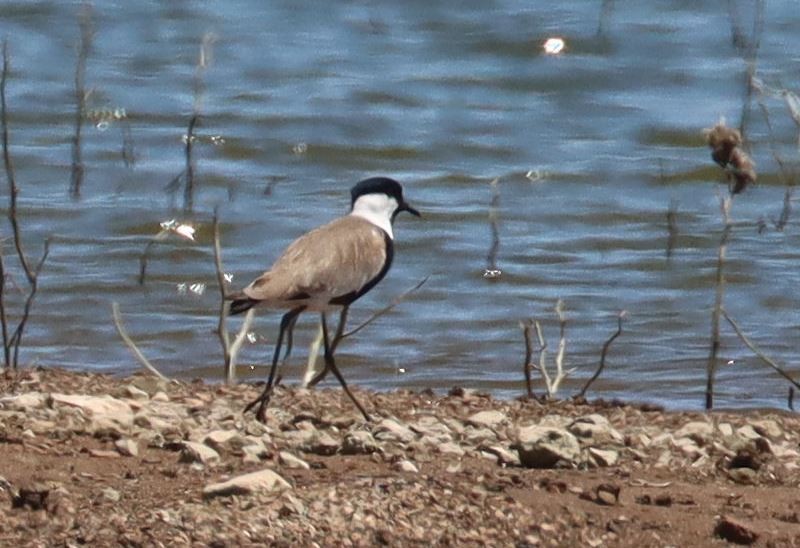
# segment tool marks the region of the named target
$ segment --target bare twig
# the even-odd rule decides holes
[[[789,409],[789,410],[794,411],[794,397],[795,393],[794,388],[793,386],[790,386],[788,392],[787,404]]]
[[[800,384],[796,381],[776,362],[764,354],[744,333],[738,324],[728,314],[724,308],[720,311],[724,317],[733,328],[739,338],[751,351],[765,363],[783,377],[795,387],[800,389]]]
[[[544,337],[540,323],[536,320],[533,321],[540,347],[539,363],[529,363],[532,350],[530,342],[530,321],[521,324],[526,342],[526,364],[524,372],[526,373],[526,382],[529,394],[533,394],[530,387],[529,368],[536,368],[544,380],[548,398],[554,398],[563,380],[573,373],[575,368],[564,370],[563,365],[566,348],[566,338],[565,334],[566,320],[563,310],[563,302],[560,298],[556,305],[555,310],[559,319],[560,329],[559,344],[556,356],[556,375],[553,379],[548,372],[547,363],[547,343]]]
[[[80,30],[80,38],[75,73],[75,86],[74,93],[76,106],[75,115],[75,128],[72,143],[72,163],[70,193],[73,198],[79,197],[84,174],[84,165],[82,159],[82,127],[85,114],[86,94],[85,85],[86,62],[92,46],[93,35],[91,6],[88,2],[84,2],[81,7],[78,19]]]
[[[0,241],[0,325],[2,328],[2,333],[4,356],[3,368],[7,368],[10,364],[10,349],[9,344],[8,321],[7,313],[5,303],[5,294],[6,282],[5,261],[2,246]]]
[[[211,33],[206,33],[203,37],[201,44],[193,82],[193,90],[194,98],[192,115],[189,120],[186,137],[185,154],[185,166],[184,177],[185,181],[184,194],[184,211],[189,211],[193,209],[195,163],[193,155],[194,131],[200,118],[205,87],[203,76],[212,59],[212,47],[217,37]]]
[[[2,75],[0,79],[0,124],[2,128],[2,140],[3,158],[9,189],[9,208],[7,213],[12,229],[13,240],[18,257],[26,276],[30,289],[25,301],[21,318],[14,332],[9,336],[7,317],[4,298],[0,298],[0,320],[2,327],[4,350],[5,367],[17,368],[19,353],[23,333],[29,317],[31,307],[38,288],[38,277],[49,253],[49,241],[45,240],[43,253],[38,263],[32,269],[23,248],[22,238],[17,213],[17,196],[19,192],[17,185],[10,151],[8,125],[6,94],[9,60],[7,42],[3,41],[3,60]],[[4,261],[0,258],[2,274],[0,281],[4,293],[6,278]]]
[[[145,281],[149,255],[150,250],[156,243],[165,240],[170,231],[163,229],[151,238],[145,246],[142,253],[139,258],[140,266],[138,281],[139,285],[143,285]]]
[[[29,318],[30,310],[38,288],[38,282],[40,273],[49,254],[49,239],[45,239],[43,253],[32,274],[30,285],[30,289],[25,301],[22,315],[16,329],[9,340],[9,344],[13,344],[13,352],[12,363],[15,370],[18,366],[19,349],[21,344],[23,332]]]
[[[525,347],[525,353],[523,367],[523,371],[526,384],[527,394],[529,398],[535,398],[532,388],[531,375],[531,363],[533,346],[531,340],[531,329],[533,326],[533,321],[529,319],[525,321],[520,322],[520,326],[523,332]]]
[[[346,332],[344,330],[348,314],[348,306],[342,309],[336,332],[331,341],[330,350],[332,354],[343,340],[357,333],[393,309],[410,295],[424,285],[431,276],[426,276],[415,285],[394,298],[388,305],[377,311],[356,327]],[[328,374],[328,367],[319,368],[316,366],[321,340],[318,336],[310,345],[308,361],[302,384],[306,387],[312,387],[321,381]]]
[[[492,193],[492,197],[489,209],[489,217],[492,240],[489,251],[487,255],[487,265],[484,273],[484,277],[490,279],[496,279],[500,277],[501,271],[497,265],[497,256],[500,244],[498,224],[498,212],[500,196],[499,187],[499,177],[491,181],[490,186]]]
[[[213,220],[214,252],[216,276],[220,293],[220,307],[217,331],[223,350],[225,378],[228,384],[233,384],[235,380],[235,361],[239,350],[245,338],[254,317],[254,309],[247,310],[242,326],[231,344],[226,324],[228,312],[227,294],[226,290],[227,284],[222,263],[219,230],[218,210],[215,208]]]
[[[720,337],[719,320],[723,307],[724,290],[725,286],[724,268],[727,245],[732,228],[730,214],[733,197],[729,195],[720,197],[720,207],[724,225],[719,244],[717,266],[715,280],[715,303],[712,311],[710,351],[707,366],[707,382],[705,396],[705,409],[713,409],[714,378],[715,377],[717,356],[720,345]]]
[[[158,371],[147,359],[129,336],[125,330],[122,321],[118,303],[116,302],[112,302],[112,317],[118,333],[128,347],[143,367],[150,372],[161,379],[166,380],[168,379]]]
[[[424,285],[428,280],[430,276],[426,276],[416,284],[399,295],[393,298],[389,304],[374,313],[358,326],[342,334],[339,338],[344,339],[350,337],[369,325],[382,316],[389,312],[402,302],[412,293],[416,291]]]
[[[579,398],[584,398],[589,388],[600,375],[605,367],[605,361],[608,350],[611,344],[622,332],[622,325],[623,321],[626,316],[626,311],[621,311],[618,315],[618,328],[605,342],[602,348],[600,362],[597,369],[593,375],[585,384],[576,397]]]
[[[670,202],[670,204],[666,214],[668,237],[667,236],[666,252],[666,256],[668,260],[671,258],[674,248],[676,244],[679,232],[677,220],[677,214],[678,210],[677,201],[673,198]]]

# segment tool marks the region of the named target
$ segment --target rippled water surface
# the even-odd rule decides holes
[[[20,217],[29,254],[38,255],[45,235],[53,240],[22,350],[21,362],[125,372],[138,368],[110,321],[111,301],[119,301],[128,330],[155,364],[170,376],[219,378],[222,357],[215,331],[218,305],[209,220],[218,205],[225,265],[237,288],[261,272],[294,237],[347,211],[349,186],[368,175],[389,175],[404,182],[408,199],[424,216],[397,218],[395,264],[386,280],[352,309],[354,324],[427,275],[428,284],[340,348],[339,358],[349,382],[376,388],[472,386],[507,397],[522,394],[523,340],[518,321],[532,316],[541,320],[552,350],[557,346],[556,300],[563,298],[568,321],[566,366],[579,368],[563,389],[569,395],[594,371],[603,341],[615,330],[617,313],[627,310],[624,332],[614,343],[594,395],[649,400],[680,408],[701,408],[721,222],[717,191],[726,191],[700,132],[723,116],[736,127],[746,114],[746,132],[761,183],[734,200],[725,307],[762,349],[793,371],[798,371],[800,229],[794,212],[782,232],[775,229],[786,191],[775,153],[789,172],[796,171],[798,130],[782,95],[755,93],[746,109],[747,46],[757,43],[755,74],[769,89],[800,91],[800,11],[792,0],[767,1],[761,18],[751,2],[492,2],[230,2],[162,1],[97,3],[91,11],[92,47],[86,63],[87,118],[83,127],[84,179],[79,200],[69,197],[80,3],[9,1],[0,4],[0,34],[7,39],[12,67],[7,86],[10,134],[20,193]],[[717,404],[727,406],[784,406],[787,385],[750,353],[724,324],[720,368]],[[200,94],[193,212],[183,212],[183,187],[169,193],[170,183],[184,168],[184,137],[197,90]],[[173,236],[150,248],[146,284],[138,285],[139,257],[163,220],[191,222],[198,230],[195,243]],[[262,340],[243,349],[243,364],[265,364],[280,315],[262,311],[253,330]],[[291,377],[299,377],[316,320],[307,316],[299,333]],[[497,279],[484,278],[493,239],[489,211],[497,178]],[[200,89],[196,86],[198,53],[205,35],[213,42]],[[567,48],[557,56],[544,55],[541,44],[550,36],[563,37]],[[670,258],[667,253],[669,204],[675,208],[678,232]],[[4,251],[15,284],[25,287],[8,242]],[[103,109],[125,109],[123,121],[97,118]],[[136,162],[128,167],[121,153],[126,133]]]

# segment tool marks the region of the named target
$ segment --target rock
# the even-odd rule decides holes
[[[478,449],[496,456],[498,464],[503,465],[520,466],[520,461],[518,455],[498,445],[481,445]]]
[[[150,399],[150,395],[145,391],[131,384],[126,386],[121,387],[118,391],[117,396],[123,398],[127,398],[135,400],[145,401]]]
[[[751,421],[750,424],[754,429],[756,433],[760,434],[761,436],[775,440],[783,436],[783,431],[776,421],[771,419],[765,419],[761,420]]]
[[[165,392],[161,391],[157,391],[156,393],[152,395],[151,399],[153,400],[151,401],[164,402],[168,402],[170,401],[169,397]]]
[[[257,442],[251,443],[243,446],[241,449],[245,462],[256,463],[270,455],[264,444],[259,439]]]
[[[748,424],[741,427],[736,430],[736,434],[746,440],[750,441],[755,440],[761,437],[761,436],[752,425]]]
[[[115,447],[120,454],[124,456],[138,456],[139,452],[138,442],[128,438],[122,438],[115,441]]]
[[[182,443],[183,447],[181,451],[180,462],[195,463],[200,463],[206,465],[215,463],[220,461],[220,456],[218,452],[211,448],[203,444],[196,442],[184,441]]]
[[[150,375],[138,376],[132,379],[131,386],[145,392],[149,395],[152,396],[158,392],[167,392],[169,381]]]
[[[740,521],[727,516],[722,516],[715,526],[714,533],[716,536],[733,543],[747,545],[755,543],[758,539],[759,535],[754,530],[744,523]]]
[[[733,435],[733,428],[731,424],[726,422],[724,423],[719,423],[718,425],[718,429],[720,432],[724,437],[728,437]]]
[[[489,410],[476,413],[467,418],[466,423],[478,428],[483,427],[493,429],[508,421],[507,416],[502,412],[494,410]]]
[[[445,424],[436,417],[432,416],[423,416],[416,422],[408,426],[414,432],[420,435],[436,439],[443,442],[452,440],[452,430]]]
[[[598,414],[590,414],[577,419],[569,425],[568,430],[583,443],[589,445],[610,444],[608,443],[621,444],[624,440],[623,436],[615,429],[614,429],[606,418]]]
[[[580,446],[575,436],[566,430],[554,427],[534,425],[527,427],[520,428],[517,435],[517,442],[514,447],[518,452],[520,461],[523,466],[531,468],[553,468],[561,461],[565,464],[572,465],[576,464],[580,454]]]
[[[203,443],[220,453],[229,452],[240,452],[244,446],[248,444],[244,438],[237,432],[233,430],[213,430],[205,435],[202,439]]]
[[[257,493],[277,493],[291,488],[291,485],[277,473],[270,469],[258,471],[238,476],[224,482],[210,484],[204,487],[203,492],[203,498],[209,498],[220,496],[243,495],[249,495]]]
[[[355,430],[357,431],[348,432],[344,438],[341,448],[341,452],[346,455],[367,454],[378,452],[380,447],[374,438],[369,432],[362,430]]]
[[[419,468],[412,462],[406,459],[401,459],[394,464],[395,469],[402,472],[415,473],[419,473]]]
[[[413,431],[408,427],[392,419],[386,419],[382,420],[373,431],[374,438],[383,441],[395,441],[403,443],[407,443],[411,441],[416,437]]]
[[[755,485],[757,482],[757,474],[752,468],[734,468],[727,471],[730,479],[736,483],[743,485]]]
[[[109,422],[126,428],[133,425],[133,411],[128,403],[110,396],[101,396],[58,394],[51,394],[52,402],[79,408],[94,420],[95,428],[107,427]]]
[[[464,455],[465,453],[464,449],[457,444],[453,442],[445,442],[437,445],[436,447],[438,452],[442,454],[458,456],[459,457]]]
[[[91,449],[87,452],[89,452],[90,456],[100,458],[119,458],[120,454],[116,451],[96,449]]]
[[[497,433],[491,429],[483,427],[475,427],[469,426],[464,431],[462,435],[463,436],[463,440],[469,444],[476,445],[493,442],[497,441]]]
[[[302,459],[287,451],[279,451],[279,462],[286,467],[292,469],[310,469],[310,465]]]
[[[714,427],[712,423],[701,421],[693,421],[685,424],[674,433],[674,438],[689,438],[699,445],[706,445],[710,440],[714,433]]]
[[[101,491],[104,499],[111,502],[118,502],[121,498],[120,492],[110,487],[107,487]]]
[[[305,442],[300,445],[300,449],[305,452],[318,455],[327,456],[336,454],[340,446],[340,442],[327,433],[323,431],[314,430],[311,436],[308,437]]]
[[[39,392],[28,392],[22,394],[0,398],[0,408],[4,408],[23,411],[44,407],[47,400],[47,395]]]
[[[588,453],[597,464],[598,466],[605,467],[613,466],[617,463],[619,456],[619,452],[612,450],[606,450],[593,447],[589,447]]]

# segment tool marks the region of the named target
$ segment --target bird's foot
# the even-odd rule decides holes
[[[271,398],[272,387],[268,387],[259,397],[248,404],[244,409],[243,414],[247,413],[257,405],[258,407],[255,414],[258,421],[262,423],[266,423],[266,410]]]

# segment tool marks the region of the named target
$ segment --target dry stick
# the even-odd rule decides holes
[[[724,225],[718,249],[718,257],[715,281],[715,304],[712,312],[710,353],[707,364],[707,382],[705,394],[705,407],[708,411],[713,408],[713,395],[717,356],[720,345],[720,337],[719,320],[723,305],[724,289],[725,284],[724,269],[726,250],[732,227],[730,219],[730,213],[732,202],[732,196],[720,196],[720,204]]]
[[[344,332],[344,329],[349,307],[345,307],[342,311],[336,332],[330,344],[330,352],[334,353],[341,341],[357,333],[393,309],[414,292],[424,285],[429,279],[430,275],[424,278],[412,287],[397,296],[387,305],[374,313],[366,320],[350,331]],[[319,383],[328,373],[327,363],[322,370],[315,374],[304,384],[308,387],[312,387]],[[306,369],[306,376],[309,376],[309,371],[314,371],[317,355],[313,353],[313,346],[310,354]],[[318,344],[316,347],[318,353]]]
[[[520,323],[520,326],[523,332],[525,347],[525,354],[523,366],[523,371],[526,384],[527,394],[530,399],[535,397],[532,389],[531,374],[531,370],[532,346],[530,332],[534,322],[530,319]]]
[[[2,246],[0,244],[0,324],[2,328],[2,332],[4,356],[3,369],[4,369],[10,366],[10,348],[8,342],[9,338],[8,329],[8,321],[5,303],[5,290],[6,284],[5,263],[2,250]]]
[[[553,382],[552,391],[552,395],[556,395],[561,382],[568,376],[569,372],[564,373],[563,366],[563,362],[566,346],[566,339],[565,335],[566,319],[563,310],[563,302],[560,298],[557,302],[555,309],[559,319],[560,329],[560,333],[558,351],[556,357],[556,377]]]
[[[589,388],[600,375],[605,367],[605,361],[608,350],[613,341],[622,334],[622,322],[626,315],[626,311],[621,311],[618,315],[618,328],[605,342],[602,348],[599,366],[591,378],[586,383],[581,390],[576,396],[576,398],[584,398]]]
[[[723,308],[721,312],[724,317],[733,328],[736,333],[743,343],[758,357],[765,363],[772,368],[792,384],[795,388],[800,388],[800,384],[796,381],[787,373],[773,360],[764,354],[761,350],[757,348],[743,332],[738,324],[728,315],[727,311]]]
[[[212,47],[215,40],[214,34],[206,33],[202,40],[193,82],[193,90],[194,98],[192,115],[189,121],[186,138],[185,157],[186,165],[185,169],[184,206],[184,211],[191,211],[193,207],[194,183],[194,160],[193,153],[194,130],[199,121],[203,95],[205,87],[203,77],[204,73],[211,61]]]
[[[12,161],[10,153],[6,96],[6,87],[9,61],[7,41],[3,41],[3,60],[2,75],[0,79],[0,124],[2,128],[2,143],[4,164],[9,187],[9,208],[7,214],[11,225],[15,247],[18,257],[30,286],[30,291],[26,299],[23,310],[23,314],[13,334],[9,337],[8,332],[7,317],[4,300],[2,302],[2,311],[0,315],[3,335],[5,366],[17,369],[19,352],[23,332],[28,320],[32,304],[38,288],[38,277],[49,253],[49,241],[45,239],[43,255],[35,267],[31,269],[23,249],[22,238],[17,216],[17,196],[19,192],[17,185]],[[3,269],[0,285],[5,286],[5,264]],[[13,355],[11,350],[13,346]]]
[[[677,221],[677,201],[673,198],[670,202],[670,204],[666,214],[668,237],[666,247],[666,256],[668,260],[671,258],[677,239],[679,232]]]
[[[143,367],[161,379],[168,380],[165,376],[160,373],[147,359],[128,335],[123,326],[119,306],[117,302],[112,302],[112,316],[117,332]]]
[[[794,387],[790,386],[789,388],[788,395],[788,399],[787,403],[788,407],[791,411],[794,411]]]
[[[45,262],[49,254],[49,239],[45,239],[43,252],[41,257],[35,268],[30,284],[30,289],[24,305],[22,316],[10,340],[13,344],[14,348],[13,355],[13,368],[16,369],[18,365],[19,350],[23,333],[29,317],[31,307],[38,288],[38,279]]]
[[[774,222],[775,230],[782,231],[788,223],[791,213],[792,208],[791,204],[793,191],[794,177],[790,176],[789,172],[778,150],[775,137],[768,110],[763,100],[763,97],[759,97],[758,103],[768,129],[770,148],[773,157],[779,167],[779,174],[782,184],[786,187],[782,209],[778,220]]]
[[[235,363],[236,357],[248,331],[254,315],[254,309],[248,310],[239,332],[231,344],[226,324],[228,313],[226,286],[222,262],[219,229],[218,211],[215,207],[213,219],[214,253],[216,275],[220,293],[220,307],[217,333],[223,348],[225,378],[227,384],[233,384],[235,380]]]
[[[489,210],[489,218],[492,238],[492,242],[487,257],[487,264],[485,276],[489,278],[496,278],[498,273],[497,260],[497,256],[500,244],[498,224],[498,210],[500,197],[499,186],[499,178],[495,178],[490,184],[492,195]]]
[[[80,38],[75,73],[75,86],[74,95],[76,104],[75,117],[75,130],[72,142],[72,166],[70,188],[70,193],[73,198],[79,197],[84,174],[84,167],[82,159],[82,127],[85,114],[85,106],[86,100],[85,83],[86,61],[92,46],[92,32],[91,9],[89,2],[83,2],[79,16]]]
[[[169,229],[163,229],[150,239],[150,240],[146,245],[140,257],[140,267],[138,281],[139,285],[143,285],[145,282],[148,259],[150,250],[156,243],[164,240],[169,233]]]

